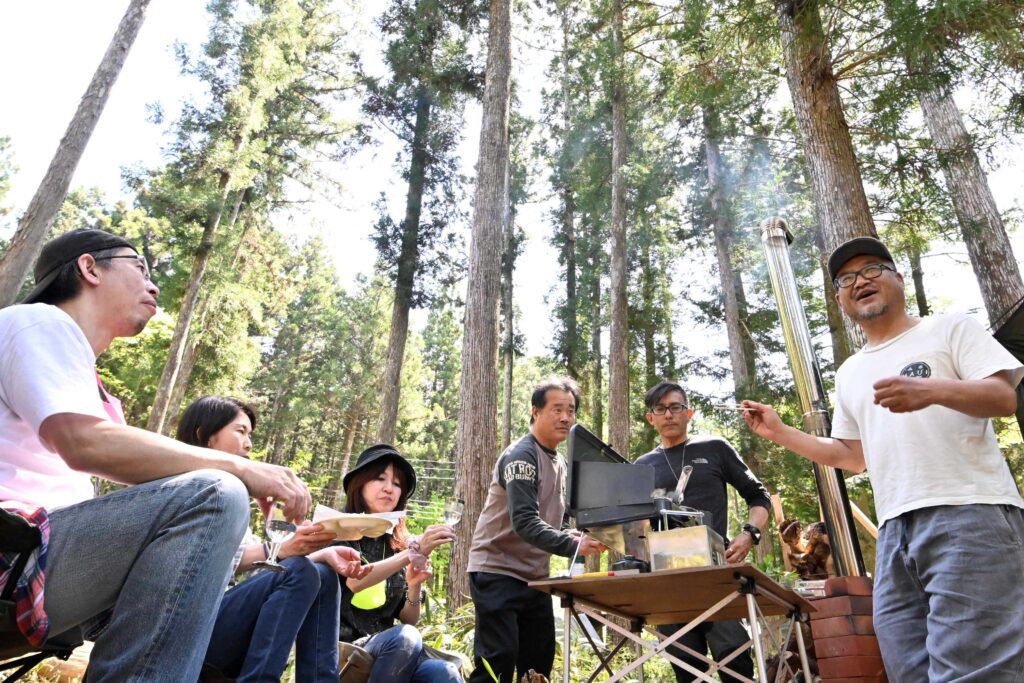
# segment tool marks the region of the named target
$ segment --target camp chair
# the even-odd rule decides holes
[[[0,596],[0,672],[15,671],[2,680],[7,683],[18,680],[43,660],[54,656],[66,661],[73,650],[83,643],[81,628],[75,628],[51,638],[39,648],[30,645],[18,629],[16,621],[16,609],[13,595],[17,582],[24,570],[32,550],[41,544],[41,538],[39,529],[19,515],[0,509],[0,551],[20,553]]]

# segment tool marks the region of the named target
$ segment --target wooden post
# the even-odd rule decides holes
[[[850,501],[851,509],[854,518],[873,538],[877,540],[878,534],[878,528],[870,518],[852,501]]]
[[[787,572],[794,571],[789,557],[788,547],[782,537],[782,523],[784,519],[784,515],[780,496],[772,493],[771,498],[772,508],[776,524],[776,532],[779,537],[784,565]]]

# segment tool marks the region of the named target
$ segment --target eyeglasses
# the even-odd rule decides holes
[[[883,271],[897,272],[894,268],[881,264],[870,264],[857,271],[849,273],[844,273],[834,279],[834,283],[837,288],[846,288],[851,286],[855,283],[857,276],[861,276],[868,280],[876,279],[882,275]]]
[[[674,415],[679,414],[688,409],[688,405],[681,403],[673,403],[666,406],[664,405],[655,405],[649,411],[656,415],[663,415],[668,412]]]
[[[118,255],[95,258],[96,261],[119,259],[133,259],[137,261],[140,270],[146,280],[152,282],[149,269],[145,257],[139,254],[131,254],[129,255]]]

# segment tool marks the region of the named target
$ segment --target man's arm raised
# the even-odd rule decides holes
[[[92,416],[73,413],[58,413],[45,419],[38,430],[41,440],[50,445],[72,469],[122,483],[137,484],[200,469],[217,469],[237,476],[254,498],[282,500],[285,512],[290,519],[304,519],[311,508],[311,499],[305,485],[289,468],[258,462],[208,449],[188,445],[162,435],[118,424]]]
[[[785,424],[771,406],[744,399],[741,404],[750,410],[743,411],[743,417],[750,429],[757,435],[772,441],[789,450],[817,463],[858,473],[866,469],[860,440],[845,440],[811,435]]]

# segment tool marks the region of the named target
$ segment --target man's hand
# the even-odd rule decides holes
[[[598,555],[608,550],[608,547],[590,536],[581,535],[579,542],[579,555],[586,556]]]
[[[932,391],[934,384],[931,379],[901,376],[892,376],[881,379],[873,384],[874,394],[874,403],[895,413],[902,413],[916,411],[932,405],[936,402]]]
[[[261,507],[266,508],[267,501],[274,499],[283,501],[285,518],[293,521],[304,520],[312,506],[311,497],[305,485],[291,469],[276,465],[240,459],[241,471],[239,476],[251,495],[260,501]]]
[[[325,530],[321,524],[312,524],[305,520],[303,524],[298,525],[293,536],[282,544],[279,551],[279,559],[294,556],[306,556],[313,552],[324,548],[336,538],[336,534]]]
[[[726,551],[725,556],[726,561],[731,564],[742,562],[749,552],[753,545],[753,540],[750,534],[743,530],[737,537],[733,539]]]
[[[359,553],[352,548],[344,546],[331,546],[313,552],[308,555],[310,560],[328,565],[339,575],[346,578],[361,579],[368,575],[372,570],[372,565],[362,565]]]
[[[449,543],[455,540],[455,533],[452,526],[441,524],[427,526],[420,538],[420,552],[424,555],[428,555],[441,545]]]
[[[741,403],[743,407],[750,410],[742,410],[742,417],[751,431],[763,438],[776,442],[786,425],[771,406],[744,399]]]

